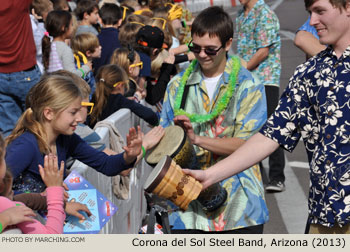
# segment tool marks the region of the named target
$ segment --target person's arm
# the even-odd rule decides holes
[[[276,43],[280,43],[280,39],[278,35],[280,27],[278,17],[272,12],[267,12],[263,11],[259,13],[256,19],[257,28],[255,30],[254,35],[254,39],[256,51],[251,57],[247,63],[247,69],[251,71],[256,69],[269,55],[269,49],[272,45]]]
[[[237,96],[233,98],[237,104],[237,108],[239,108],[235,116],[235,122],[233,126],[233,136],[226,138],[222,138],[218,137],[214,138],[205,136],[196,135],[189,120],[186,116],[178,116],[174,118],[174,123],[183,127],[192,144],[194,144],[202,148],[210,151],[218,155],[228,155],[235,151],[251,136],[260,129],[266,120],[267,109],[266,106],[266,98],[264,86],[257,80],[247,80],[239,84],[239,88],[237,91]]]
[[[12,175],[14,179],[18,177],[22,172],[28,169],[31,165],[36,155],[39,150],[37,145],[29,139],[20,135],[19,137],[14,140],[7,146],[5,159],[7,166],[11,171]],[[33,141],[36,141],[35,137],[32,137]],[[21,157],[20,159],[17,157]]]
[[[260,133],[258,133],[253,136],[247,141],[238,149],[226,158],[220,161],[208,169],[204,170],[197,170],[183,169],[184,172],[194,177],[201,182],[203,186],[202,190],[215,183],[223,180],[247,169],[254,165],[268,156],[273,152],[279,147],[278,143],[265,136]]]
[[[261,62],[262,62],[268,57],[269,53],[269,47],[262,47],[264,48],[259,48],[257,51],[250,59],[247,63],[247,67],[246,68],[251,71],[257,68]]]
[[[188,117],[184,116],[185,115],[181,115],[174,118],[174,123],[181,126],[185,130],[186,134],[189,138],[191,143],[214,153],[218,155],[229,155],[240,147],[245,141],[242,139],[236,137],[228,138],[213,138],[205,136],[200,136],[195,134],[191,123]]]
[[[117,175],[124,170],[126,170],[133,167],[137,157],[141,151],[142,138],[141,137],[140,130],[137,131],[133,128],[131,128],[128,135],[130,136],[127,148],[124,147],[125,152],[115,155],[110,156],[105,153],[101,151],[96,150],[90,146],[83,140],[79,136],[75,134],[69,137],[69,143],[67,143],[69,147],[67,151],[73,158],[77,159],[87,165],[91,167],[97,171],[102,173],[108,176],[113,176]]]
[[[40,210],[47,210],[47,205],[46,196],[44,196],[39,193],[19,193],[21,194],[14,195],[13,200],[18,202],[22,202],[24,204],[28,207],[32,209],[37,211]]]
[[[128,99],[121,95],[118,95],[119,102],[118,100],[116,103],[116,108],[120,109],[121,108],[127,108],[131,110],[136,115],[144,120],[148,123],[154,126],[158,125],[159,123],[158,117],[156,113],[151,109],[143,105],[138,103],[133,100]]]
[[[317,38],[309,32],[304,30],[299,30],[296,34],[294,41],[294,45],[298,47],[300,49],[307,55],[307,59],[315,55],[326,48],[326,46],[321,44]]]
[[[147,84],[147,91],[146,102],[152,105],[154,105],[158,102],[164,98],[164,95],[168,84],[171,78],[171,76],[176,70],[176,69],[174,65],[175,64],[163,63],[160,70],[160,74],[156,84],[154,86],[150,83]]]

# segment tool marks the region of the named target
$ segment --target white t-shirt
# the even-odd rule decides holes
[[[208,96],[210,100],[211,101],[212,101],[217,84],[219,80],[222,75],[221,73],[220,75],[219,75],[215,77],[209,78],[202,75],[204,83],[206,86]]]

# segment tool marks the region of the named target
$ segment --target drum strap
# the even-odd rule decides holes
[[[186,104],[186,100],[188,95],[190,85],[189,87],[189,85],[185,85],[184,91],[181,102],[180,106],[181,107],[179,108],[184,110],[185,104]]]

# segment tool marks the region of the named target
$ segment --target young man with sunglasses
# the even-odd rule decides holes
[[[239,57],[227,55],[233,39],[233,24],[230,17],[222,8],[214,6],[203,10],[193,22],[191,31],[193,39],[188,48],[194,53],[196,58],[185,71],[175,76],[168,85],[161,114],[161,124],[164,128],[174,123],[183,127],[195,149],[198,163],[200,167],[189,167],[196,169],[205,169],[232,153],[260,128],[266,120],[266,103],[264,86],[248,70],[241,66]],[[254,164],[250,169],[220,182],[222,187],[227,191],[227,198],[224,203],[215,210],[207,212],[197,200],[191,202],[186,211],[171,211],[169,218],[173,233],[206,233],[210,232],[225,233],[262,233],[264,224],[268,219],[268,212],[265,201],[259,166]],[[173,204],[168,206],[173,209]]]
[[[237,44],[237,54],[247,62],[247,69],[256,74],[265,87],[268,115],[269,116],[273,113],[278,104],[279,94],[279,85],[281,69],[280,53],[281,47],[281,42],[279,34],[280,27],[278,17],[263,0],[239,0],[243,7],[238,13],[236,18]],[[285,160],[283,148],[279,148],[269,156],[269,171],[268,175],[269,181],[265,189],[269,192],[281,192],[285,190],[285,176],[284,174]]]
[[[350,0],[304,0],[306,9],[311,13],[310,24],[316,28],[321,44],[328,45],[327,48],[297,67],[279,101],[279,105],[260,131],[252,137],[232,155],[204,171],[186,171],[201,181],[204,187],[237,173],[238,174],[251,165],[263,159],[280,146],[291,152],[302,139],[305,146],[309,161],[310,185],[308,203],[308,223],[310,227],[309,233],[334,234],[350,234],[350,169],[349,165],[350,153],[350,108],[349,104],[350,90],[349,74],[350,56]]]

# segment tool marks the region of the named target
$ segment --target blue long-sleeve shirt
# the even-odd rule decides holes
[[[7,148],[5,160],[8,167],[11,171],[14,179],[13,187],[16,193],[29,191],[32,192],[39,192],[46,188],[40,176],[38,165],[40,164],[43,166],[45,154],[40,152],[38,142],[33,133],[25,132],[9,144]],[[131,168],[133,164],[128,165],[126,164],[122,154],[108,156],[108,155],[91,147],[82,139],[74,133],[73,135],[59,135],[56,141],[58,164],[62,161],[66,162],[67,157],[72,157],[78,160],[100,172],[108,176],[113,176],[118,174],[123,170]]]

